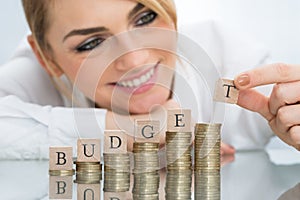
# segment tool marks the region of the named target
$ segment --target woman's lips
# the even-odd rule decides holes
[[[149,90],[154,86],[155,80],[157,76],[158,66],[160,62],[159,61],[156,65],[144,73],[137,77],[131,79],[123,80],[125,81],[120,81],[114,84],[115,87],[127,93],[132,94],[138,94],[143,93]]]

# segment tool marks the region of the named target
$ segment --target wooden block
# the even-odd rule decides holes
[[[215,90],[214,101],[223,102],[227,103],[236,104],[238,100],[239,92],[237,88],[235,87],[234,82],[233,80],[225,79],[219,79],[217,82]]]
[[[112,154],[117,153],[115,154],[122,153],[127,153],[127,136],[125,132],[120,130],[107,130],[105,131],[104,142],[104,153]]]
[[[101,185],[99,184],[77,184],[77,200],[86,200],[90,199],[95,200],[100,200],[101,198],[100,193],[101,189]]]
[[[73,148],[71,147],[49,147],[49,170],[72,170],[73,168],[73,157],[72,159],[73,152]]]
[[[101,147],[100,139],[78,139],[77,144],[77,162],[100,162],[101,160],[101,150],[100,145]]]
[[[159,143],[160,141],[160,121],[156,120],[136,120],[135,123],[135,142],[144,142]]]
[[[124,200],[131,199],[130,197],[130,195],[131,197],[130,192],[104,192],[104,200]]]
[[[185,109],[170,109],[172,110],[168,110],[167,121],[167,131],[172,132],[191,132],[191,110]]]
[[[72,199],[73,189],[73,176],[50,176],[49,179],[49,199]]]

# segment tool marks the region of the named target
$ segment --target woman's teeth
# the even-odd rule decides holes
[[[151,76],[152,77],[154,73],[154,69],[153,67],[150,71],[140,77],[133,80],[123,81],[118,82],[117,85],[119,86],[133,88],[141,86],[142,84],[150,80]]]

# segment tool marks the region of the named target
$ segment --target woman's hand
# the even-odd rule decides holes
[[[267,119],[271,128],[275,134],[285,142],[300,151],[300,72],[300,65],[274,64],[268,65],[245,72],[236,77],[235,82],[236,87],[241,90],[238,101],[238,105],[252,111],[257,112]],[[271,95],[267,97],[258,92],[253,89],[254,87],[269,84],[275,84],[272,91]]]

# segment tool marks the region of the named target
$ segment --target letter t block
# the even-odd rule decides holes
[[[235,104],[237,103],[239,94],[239,90],[235,87],[234,82],[233,80],[225,79],[219,79],[216,85],[214,97],[214,101]]]

